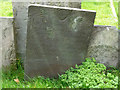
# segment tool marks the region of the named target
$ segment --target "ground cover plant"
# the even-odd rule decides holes
[[[15,67],[17,66],[12,66],[11,70],[7,71],[3,71],[2,76],[2,87],[5,88],[117,88],[118,86],[118,73],[119,71],[117,69],[113,68],[109,70],[107,70],[106,66],[102,64],[98,63],[95,62],[97,61],[93,58],[92,60],[88,58],[87,58],[85,62],[82,63],[82,65],[76,65],[75,68],[72,68],[72,66],[69,70],[65,71],[65,73],[61,75],[59,75],[59,78],[45,78],[41,76],[36,77],[32,79],[29,80],[31,81],[26,81],[24,78],[24,70],[20,63],[16,64],[19,66],[16,68]]]

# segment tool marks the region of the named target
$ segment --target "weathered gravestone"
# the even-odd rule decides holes
[[[2,82],[2,42],[1,44],[2,40],[2,31],[0,29],[0,82]],[[0,83],[0,89],[2,89],[2,83]],[[1,22],[0,25],[1,26],[2,26]]]
[[[118,37],[119,33],[118,29],[114,26],[109,26],[95,25],[94,28],[94,30],[91,35],[91,38],[88,50],[88,55],[86,56],[90,57],[94,57],[98,63],[99,62],[105,64],[107,66],[111,65],[117,67],[118,67],[118,62],[119,56],[118,58],[119,48],[118,46],[120,38]]]
[[[57,0],[57,2],[53,2],[52,0],[26,0],[28,1],[24,0],[12,0],[13,11],[15,12],[13,12],[14,18],[14,27],[16,35],[16,45],[17,57],[22,58],[22,60],[24,60],[26,48],[26,41],[27,27],[28,11],[28,6],[31,4],[35,4],[48,5],[57,6],[68,7],[77,8],[81,8],[81,1],[77,2],[71,2],[68,0],[63,0],[66,2],[64,2],[61,0]]]
[[[0,40],[0,44],[1,42],[0,47],[0,60],[1,58],[0,63],[2,62],[2,66],[6,67],[10,65],[10,64],[15,62],[16,58],[16,55],[14,41],[14,37],[13,22],[13,18],[11,17],[0,17],[0,28],[1,26],[0,31],[1,34],[0,37],[2,40]]]
[[[2,29],[0,29],[0,71],[1,73],[2,65]],[[2,21],[0,24],[0,27],[2,27]]]
[[[76,64],[80,64],[83,60],[84,62],[85,55],[86,57],[88,47],[90,35],[92,31],[93,27],[94,20],[96,12],[95,11],[91,11],[79,9],[71,8],[60,7],[41,5],[32,5],[29,7],[28,16],[28,21],[27,38],[27,42],[26,59],[24,64],[25,66],[25,72],[29,77],[33,77],[39,75],[49,77],[47,76],[52,77],[57,76],[58,72],[60,74],[62,73],[70,67],[75,65]]]

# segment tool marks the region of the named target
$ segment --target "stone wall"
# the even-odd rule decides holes
[[[2,40],[0,40],[0,44],[1,42],[2,44],[0,47],[0,59],[2,56],[2,58],[0,62],[1,63],[2,61],[2,65],[4,66],[8,66],[16,60],[15,58],[16,58],[15,50],[14,41],[14,37],[13,22],[13,18],[4,17],[0,17],[0,26],[1,24],[0,28],[1,26],[0,30],[0,34],[1,32],[0,38],[2,38]]]
[[[81,8],[81,4],[77,2],[68,2],[70,3],[66,2],[67,3],[59,2],[51,2],[48,0],[48,2],[19,2],[19,0],[18,1],[17,3],[16,0],[11,0],[13,1],[12,3],[13,7],[13,11],[14,17],[15,18],[14,21],[15,21],[14,26],[16,33],[16,45],[17,55],[18,57],[22,57],[23,60],[25,56],[26,46],[26,37],[27,27],[28,11],[28,6],[31,4],[37,4],[48,5],[59,6],[72,7],[77,8]]]
[[[118,30],[115,26],[103,26],[97,25],[99,26],[94,26],[94,28],[93,32],[91,36],[91,40],[89,46],[88,53],[88,57],[94,57],[97,61],[98,62],[102,63],[108,66],[109,65],[117,66],[118,64],[118,50],[119,52],[118,43],[119,40],[118,35],[119,35]]]

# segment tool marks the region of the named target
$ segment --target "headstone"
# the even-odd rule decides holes
[[[88,50],[88,57],[94,57],[98,63],[99,62],[105,64],[106,66],[110,66],[111,65],[117,67],[118,65],[118,58],[119,60],[118,55],[119,49],[118,47],[120,38],[118,37],[119,33],[118,29],[114,26],[109,26],[95,25],[94,27],[94,31],[92,33],[90,43]]]
[[[28,16],[28,20],[27,39],[26,58],[24,65],[25,65],[25,74],[30,77],[38,76],[39,75],[47,77],[56,77],[58,73],[59,74],[64,73],[64,71],[73,66],[76,64],[80,64],[81,62],[85,60],[85,55],[86,57],[89,41],[90,35],[93,29],[93,25],[95,17],[96,12],[94,11],[85,10],[74,8],[69,8],[52,6],[40,5],[32,5],[29,7]]]
[[[0,72],[2,68],[2,29],[0,29]],[[0,27],[2,27],[2,22],[0,22]]]
[[[118,3],[118,28],[120,31],[120,0]]]
[[[2,58],[0,62],[2,62],[2,65],[5,67],[9,66],[12,62],[13,64],[16,59],[15,44],[14,46],[15,42],[14,44],[15,40],[14,42],[14,37],[13,22],[13,18],[9,17],[0,17],[0,24],[1,26],[0,31],[1,33],[0,38],[2,38],[2,40],[0,40],[1,45],[0,46],[0,58]]]
[[[16,34],[16,43],[17,57],[21,58],[23,61],[25,57],[26,46],[26,42],[27,28],[28,11],[28,6],[31,4],[35,4],[46,5],[59,6],[68,7],[77,8],[81,8],[81,4],[80,0],[79,2],[70,2],[66,0],[65,0],[66,2],[61,1],[63,0],[59,0],[56,2],[54,2],[50,0],[35,0],[37,1],[31,0],[26,0],[28,1],[24,0],[12,0],[13,11],[14,21],[14,27]]]
[[[118,3],[118,29],[120,32],[120,0]],[[120,71],[120,51],[118,54],[118,65]],[[118,46],[120,49],[120,42],[119,40]],[[120,33],[119,31],[119,36],[118,36],[120,39]],[[120,79],[119,78],[119,80],[120,80]],[[119,86],[120,88],[120,85]]]

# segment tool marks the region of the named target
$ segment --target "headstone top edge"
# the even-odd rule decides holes
[[[64,7],[55,6],[45,5],[33,4],[31,4],[27,7],[31,8],[29,7],[42,7],[51,8],[62,9],[66,9],[79,11],[83,11],[96,13],[96,11],[92,10],[81,9],[77,8]]]
[[[117,26],[105,25],[94,25],[94,27],[115,27]]]
[[[108,25],[110,26],[106,25],[94,25],[94,28],[110,28],[116,30],[114,31],[119,31],[117,27],[116,26],[112,26]]]

